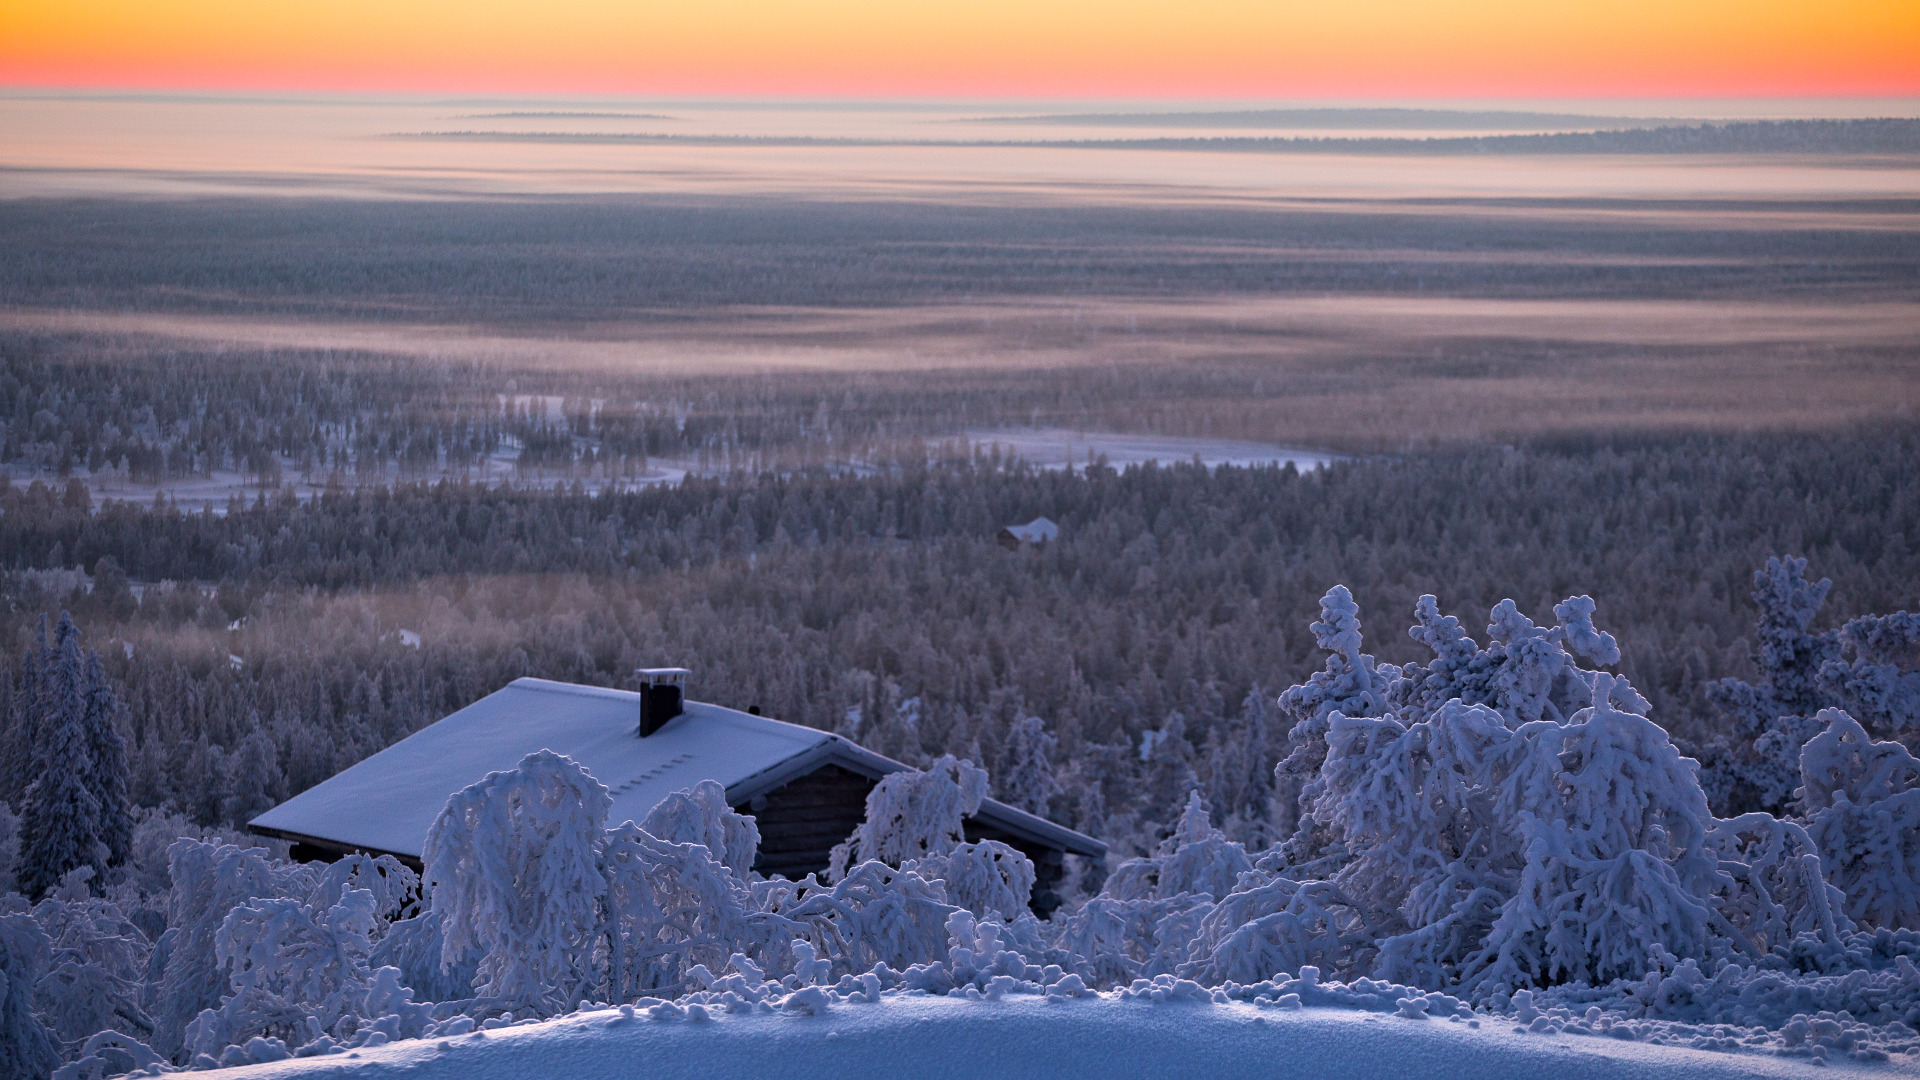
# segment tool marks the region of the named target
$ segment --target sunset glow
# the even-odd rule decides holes
[[[16,86],[446,92],[1308,98],[1900,95],[1920,92],[1920,5],[1908,0],[1769,0],[1680,3],[1658,0],[1575,0],[1554,4],[1483,0],[1454,4],[1367,0],[1344,4],[1203,0],[1180,4],[1139,0],[834,0],[665,3],[655,0],[326,0],[7,0],[0,4],[0,83]]]

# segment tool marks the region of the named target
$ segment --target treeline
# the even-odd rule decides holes
[[[458,478],[630,480],[676,465],[711,473],[926,458],[971,428],[1037,425],[1086,430],[1150,430],[1169,435],[1264,438],[1273,424],[1244,405],[1283,396],[1289,388],[1257,359],[1193,367],[1140,363],[1009,372],[996,369],[915,372],[739,374],[679,377],[585,368],[536,370],[485,361],[443,361],[329,350],[211,351],[145,338],[17,333],[0,332],[0,465],[51,481],[75,477],[160,486],[226,472],[268,489],[287,482],[359,484]],[[1375,448],[1384,432],[1353,429],[1343,449]]]
[[[1348,582],[1383,662],[1426,658],[1401,629],[1426,591],[1472,630],[1506,596],[1538,621],[1569,594],[1592,594],[1600,626],[1620,639],[1623,672],[1677,736],[1705,746],[1718,735],[1705,688],[1717,676],[1754,677],[1752,574],[1772,553],[1805,553],[1811,574],[1834,579],[1830,618],[1914,607],[1920,567],[1920,431],[1910,427],[1832,436],[1703,437],[1443,454],[1341,463],[1321,473],[1189,466],[1047,473],[979,458],[857,476],[825,472],[755,475],[598,496],[449,483],[338,491],[307,502],[273,496],[217,514],[117,503],[93,511],[82,487],[0,486],[11,655],[20,655],[39,612],[70,607],[122,692],[135,798],[214,824],[309,785],[522,674],[619,686],[636,666],[675,663],[695,668],[696,696],[834,730],[913,763],[953,750],[1000,772],[1010,725],[1038,714],[1058,739],[1067,782],[1053,814],[1135,851],[1158,839],[1186,787],[1199,784],[1229,833],[1261,844],[1274,838],[1271,768],[1284,746],[1270,698],[1316,664],[1308,625],[1329,583]],[[998,527],[1043,514],[1062,524],[1063,538],[1041,550],[1006,551],[993,540]]]
[[[0,306],[86,311],[257,314],[395,323],[458,322],[574,327],[605,320],[683,330],[689,314],[724,309],[731,324],[772,319],[781,310],[959,303],[1019,297],[1066,299],[1414,294],[1487,297],[1752,298],[1756,293],[1825,296],[1842,289],[1910,295],[1916,274],[1909,231],[1901,227],[1821,226],[1821,217],[1860,202],[1800,204],[1813,213],[1795,229],[1740,214],[1700,214],[1656,230],[1634,215],[1595,217],[1584,200],[1528,199],[1525,213],[1472,200],[1301,207],[1026,205],[799,199],[630,197],[446,202],[271,198],[174,200],[18,199],[0,205],[9,258],[0,261]],[[1686,209],[1751,209],[1752,203],[1698,201]],[[1888,215],[1910,211],[1910,202],[1881,203]]]
[[[663,145],[753,147],[944,147],[978,149],[1017,149],[1028,148],[1283,153],[1384,154],[1662,154],[1699,153],[1912,154],[1920,150],[1920,120],[1900,118],[1758,121],[1695,125],[1669,125],[1636,129],[1443,137],[1344,137],[1152,136],[1114,139],[950,140],[561,131],[450,130],[392,134],[389,138],[409,140],[592,145]]]
[[[1920,118],[1875,118],[1730,122],[1721,124],[1671,125],[1610,130],[1445,137],[1187,137],[1054,141],[1036,145],[1096,148],[1364,154],[1690,154],[1694,153],[1741,154],[1765,153],[1907,155],[1920,152]]]
[[[1193,372],[1157,371],[1146,365],[1057,371],[686,376],[628,375],[602,370],[530,370],[480,361],[427,362],[368,353],[309,350],[211,352],[138,339],[0,333],[0,463],[49,479],[79,476],[157,485],[229,471],[269,489],[292,480],[346,485],[454,477],[631,479],[645,475],[663,458],[709,472],[928,456],[928,440],[956,437],[970,425],[1041,423],[1096,429],[1124,422],[1174,399],[1228,399],[1258,393],[1259,375],[1239,367]]]

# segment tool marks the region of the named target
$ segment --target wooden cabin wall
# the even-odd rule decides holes
[[[1059,888],[1065,877],[1064,852],[1018,837],[973,818],[964,821],[965,836],[968,841],[997,840],[1024,853],[1034,864],[1036,878],[1029,905],[1038,918],[1047,919],[1062,903]]]
[[[826,765],[735,808],[755,816],[762,840],[753,869],[766,876],[781,875],[793,880],[826,870],[832,847],[844,841],[865,818],[865,799],[877,782],[836,765]],[[1007,833],[972,818],[965,822],[965,837],[970,843],[992,838],[1023,852],[1035,865],[1036,879],[1030,907],[1043,919],[1062,903],[1058,890],[1065,877],[1064,852]]]
[[[877,782],[831,763],[736,807],[737,811],[754,815],[762,839],[753,869],[766,876],[779,875],[796,880],[810,873],[825,873],[832,848],[846,839],[865,818],[865,798]]]

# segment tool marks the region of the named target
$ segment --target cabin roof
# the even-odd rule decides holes
[[[715,705],[688,701],[683,713],[646,738],[638,738],[639,693],[523,677],[254,818],[248,827],[263,834],[420,858],[427,830],[452,794],[496,771],[513,769],[526,754],[545,748],[571,757],[609,787],[613,802],[609,822],[641,821],[663,797],[708,779],[721,783],[735,806],[830,763],[874,779],[908,767],[833,734]],[[1102,856],[1105,846],[1082,834],[994,800],[986,800],[973,818],[1039,844],[1082,855]]]
[[[1059,535],[1059,527],[1049,519],[1043,516],[1025,524],[1004,526],[1002,533],[1024,543],[1035,544],[1057,539]]]

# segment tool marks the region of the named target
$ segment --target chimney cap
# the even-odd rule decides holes
[[[691,673],[689,669],[681,667],[663,667],[659,668],[636,668],[636,675],[643,686],[667,685],[683,686]]]

